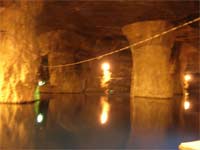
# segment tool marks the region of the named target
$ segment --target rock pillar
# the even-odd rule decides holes
[[[131,49],[132,53],[133,62],[132,77],[131,92],[131,96],[150,97],[165,98],[172,97],[173,93],[173,78],[170,72],[171,68],[172,68],[169,62],[171,52],[171,48],[173,45],[174,37],[171,33],[164,36],[155,39],[140,45]],[[127,37],[130,43],[131,44],[136,43],[140,41],[148,38],[154,35],[162,32],[170,28],[170,25],[164,21],[160,20],[155,21],[150,21],[140,22],[128,25],[122,28],[123,32]]]
[[[41,2],[32,3],[32,2],[24,0],[20,0],[12,3],[0,12],[0,102],[19,103],[23,101],[33,101],[33,95],[37,82],[37,74],[39,63],[39,50],[37,46],[37,41],[36,43],[37,38],[35,33],[36,18],[41,9]]]

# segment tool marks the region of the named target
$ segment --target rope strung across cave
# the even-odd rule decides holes
[[[154,39],[162,36],[167,34],[171,32],[179,29],[193,23],[200,21],[200,17],[197,18],[192,20],[177,26],[160,33],[153,36],[149,38],[145,39],[133,44],[127,46],[110,52],[106,53],[102,55],[91,58],[84,60],[76,62],[66,64],[56,65],[49,65],[47,66],[43,65],[43,67],[52,68],[67,67],[76,65],[92,61],[102,59],[104,57],[117,53],[122,51],[127,50],[132,47],[134,47],[144,43],[150,41]]]

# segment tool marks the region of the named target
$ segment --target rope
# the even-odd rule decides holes
[[[127,46],[110,52],[106,53],[102,55],[91,58],[84,60],[76,62],[66,64],[56,65],[51,65],[47,66],[43,65],[43,67],[51,68],[66,67],[72,66],[88,62],[96,60],[101,59],[104,57],[126,50],[132,47],[134,47],[149,41],[162,36],[167,34],[171,32],[186,26],[195,22],[196,22],[200,21],[200,17],[197,18],[192,20],[185,23],[172,28],[160,33],[153,36],[149,38],[145,39],[133,44]]]

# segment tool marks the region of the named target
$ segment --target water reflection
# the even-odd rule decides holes
[[[105,124],[108,120],[109,113],[110,109],[110,105],[108,101],[108,97],[106,96],[101,96],[100,102],[101,104],[101,111],[100,120],[101,124]]]
[[[58,94],[50,96],[49,100],[41,100],[33,104],[19,105],[12,105],[0,104],[0,149],[68,149],[82,149],[80,148],[89,149],[105,148],[110,149],[141,148],[145,149],[149,148],[156,149],[168,148],[168,147],[176,149],[180,143],[187,141],[198,140],[200,131],[199,100],[189,94],[189,103],[192,104],[189,110],[185,111],[181,97],[177,97],[174,99],[155,99],[139,98],[129,99],[129,94],[113,95],[109,95],[91,94],[87,95],[77,94]]]
[[[174,122],[173,121],[173,101],[169,99],[159,99],[139,98],[135,98],[131,100],[131,106],[132,112],[131,110],[132,129],[131,133],[132,133],[131,141],[133,145],[145,146],[149,147],[161,145],[163,144],[167,137],[165,136],[170,133],[169,132],[170,128]]]
[[[184,98],[182,103],[180,96],[172,99],[163,99],[143,98],[139,98],[135,97],[134,99],[131,99],[131,135],[129,143],[129,146],[136,147],[145,148],[162,149],[164,148],[177,149],[179,144],[184,141],[189,141],[196,140],[200,138],[200,127],[199,112],[194,112],[194,110],[190,110],[190,113],[185,116],[185,111],[186,107],[183,107],[183,101],[185,105],[187,101],[189,103],[188,98],[186,102]],[[190,107],[190,103],[187,107],[189,109]]]
[[[183,106],[185,110],[191,109],[190,108],[190,104],[189,97],[189,93],[187,92],[185,92],[183,98]]]
[[[39,100],[34,103],[35,118],[35,122],[38,124],[45,125],[47,118],[47,114],[48,110],[49,100],[43,100],[41,101]]]
[[[1,104],[0,107],[0,149],[6,148],[10,149],[26,147],[33,146],[33,142],[29,142],[35,140],[33,139],[34,133],[34,113],[32,105],[11,105]]]

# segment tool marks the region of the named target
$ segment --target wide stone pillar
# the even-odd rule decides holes
[[[37,82],[37,74],[39,63],[39,50],[37,46],[37,38],[35,28],[36,23],[36,19],[42,7],[42,2],[33,3],[29,1],[24,0],[20,0],[12,3],[7,7],[0,12],[0,102],[19,103],[23,101],[33,101],[33,96],[34,92]]]
[[[150,41],[140,45],[136,47],[132,47],[131,51],[132,51],[133,64],[132,75],[131,92],[131,96],[150,97],[165,98],[172,97],[173,93],[173,78],[170,72],[172,67],[169,62],[170,59],[171,49],[173,45],[174,36],[171,33],[166,35]],[[131,44],[136,43],[168,29],[171,27],[167,22],[160,20],[155,21],[150,21],[140,22],[124,26],[122,30],[128,39]]]

